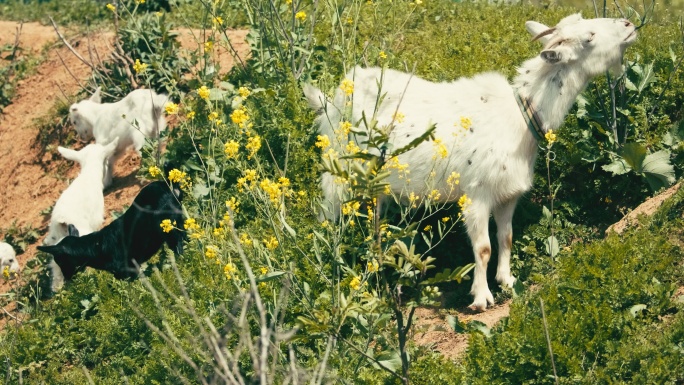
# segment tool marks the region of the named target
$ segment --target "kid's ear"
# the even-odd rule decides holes
[[[78,151],[59,146],[58,150],[62,156],[66,159],[78,162],[79,160],[79,155]]]
[[[59,249],[59,246],[57,245],[49,245],[51,246],[39,245],[41,246],[37,246],[37,249],[43,252],[53,254],[53,255],[57,253]]]
[[[69,236],[79,237],[79,232],[77,228],[74,225],[70,224],[67,227]]]
[[[97,88],[89,100],[95,103],[101,103],[101,87],[97,87]]]

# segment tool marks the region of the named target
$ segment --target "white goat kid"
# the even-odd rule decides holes
[[[168,99],[167,95],[161,94],[156,94],[153,90],[143,89],[134,90],[118,102],[110,103],[101,103],[100,90],[99,86],[91,97],[70,106],[70,119],[76,130],[81,140],[87,142],[94,138],[96,143],[106,145],[118,137],[119,143],[114,156],[110,158],[104,179],[104,188],[108,187],[112,181],[113,166],[124,153],[127,148],[132,147],[139,153],[145,142],[145,138],[156,139],[166,127],[166,121],[162,110]]]
[[[4,274],[6,268],[9,277],[15,276],[20,271],[20,267],[16,258],[16,254],[12,246],[5,242],[0,242],[0,274]]]
[[[48,233],[42,244],[47,245],[54,245],[68,235],[68,225],[73,225],[81,235],[89,234],[100,229],[104,222],[105,212],[103,189],[103,177],[105,173],[105,165],[115,152],[119,139],[115,138],[112,142],[105,146],[96,143],[90,144],[78,151],[73,150],[58,146],[58,150],[64,158],[80,163],[81,172],[63,192],[55,204],[52,213]],[[52,261],[49,266],[52,271],[53,283],[53,293],[61,287],[63,280],[59,267]]]
[[[512,242],[512,218],[518,199],[531,188],[538,144],[549,130],[554,130],[560,126],[579,93],[583,91],[590,79],[608,70],[621,68],[623,53],[636,39],[636,27],[626,19],[582,19],[580,13],[563,18],[553,29],[532,20],[525,23],[528,32],[545,45],[538,56],[524,62],[511,85],[500,73],[489,72],[447,83],[433,83],[402,72],[377,68],[354,68],[345,76],[354,81],[351,123],[357,126],[363,116],[372,117],[378,100],[382,100],[375,116],[379,126],[395,125],[390,135],[392,148],[402,148],[424,132],[430,124],[436,124],[435,135],[448,151],[448,158],[431,162],[435,154],[435,143],[425,142],[398,157],[399,164],[409,164],[410,183],[393,172],[388,180],[394,196],[405,196],[407,191],[425,197],[433,187],[426,183],[432,170],[443,202],[455,201],[464,193],[473,201],[464,213],[464,219],[475,256],[476,264],[471,294],[475,297],[471,308],[482,311],[494,303],[486,278],[486,268],[492,252],[488,232],[489,216],[492,212],[496,222],[499,254],[496,280],[511,287],[517,279],[510,273],[510,254]],[[335,139],[334,129],[339,125],[347,98],[339,87],[332,103],[324,100],[322,92],[307,84],[304,90],[310,104],[322,114],[317,119],[320,133]],[[326,216],[333,219],[339,216],[340,204],[345,198],[343,190],[333,182],[333,177],[326,173],[321,180]],[[455,191],[446,182],[452,172],[460,172],[460,184]],[[398,110],[405,118],[400,122],[394,116]]]

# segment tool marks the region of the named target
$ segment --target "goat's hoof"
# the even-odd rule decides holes
[[[468,306],[472,311],[482,312],[486,311],[488,305],[493,306],[494,304],[494,299],[490,291],[485,294],[476,296],[472,304]]]
[[[514,285],[517,280],[513,275],[508,274],[507,276],[501,277],[497,276],[497,280],[501,285],[509,288],[513,288]]]

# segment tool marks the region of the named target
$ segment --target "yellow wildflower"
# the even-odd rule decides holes
[[[460,123],[463,128],[467,130],[468,129],[472,126],[472,122],[470,118],[468,117],[461,117],[460,119]]]
[[[247,143],[245,146],[246,149],[250,151],[247,157],[249,159],[251,159],[261,147],[261,138],[259,135],[255,135],[255,136],[248,138]]]
[[[173,229],[176,224],[175,220],[173,223],[172,223],[170,219],[165,219],[161,221],[160,227],[161,227],[163,232],[168,233]]]
[[[449,217],[445,217],[441,218],[441,220],[444,224],[445,223],[449,222],[451,218]]]
[[[155,15],[158,17],[159,17],[163,16],[163,12],[159,11],[154,13],[156,14]]]
[[[218,247],[213,245],[210,245],[206,247],[205,252],[205,256],[210,259],[217,257],[218,253]]]
[[[209,114],[207,118],[208,118],[209,121],[213,121],[217,119],[218,119],[218,113],[214,111]]]
[[[209,40],[204,43],[204,46],[205,52],[208,52],[212,51],[213,47],[213,42]]]
[[[446,147],[440,138],[435,138],[433,142],[435,144],[435,148],[436,154],[433,158],[434,160],[438,156],[443,159],[447,158],[448,154],[447,148]]]
[[[191,111],[186,114],[186,118],[190,120],[194,119],[194,118],[196,114],[194,111]]]
[[[246,87],[239,87],[238,92],[239,95],[244,99],[248,97],[251,93],[251,91]]]
[[[344,215],[348,215],[352,214],[356,215],[358,211],[360,208],[360,202],[356,201],[349,201],[351,202],[344,203],[342,207],[342,212]]]
[[[454,172],[451,173],[447,179],[447,184],[451,187],[453,188],[460,183],[460,174],[454,171]]]
[[[156,166],[150,166],[148,169],[148,173],[149,173],[151,177],[155,178],[160,175],[162,174],[162,172],[160,168]]]
[[[348,286],[354,290],[358,290],[361,286],[361,282],[360,278],[356,277],[354,277],[350,282]]]
[[[178,105],[172,102],[170,102],[165,105],[165,111],[167,115],[173,115],[177,114],[179,109]]]
[[[373,272],[377,272],[379,269],[379,265],[377,261],[368,261],[367,264],[367,271],[372,273]]]
[[[169,173],[168,178],[171,182],[178,183],[185,179],[186,177],[186,173],[174,168]]]
[[[201,86],[197,91],[199,96],[203,99],[208,100],[208,99],[210,95],[210,90],[205,86]]]
[[[146,63],[141,63],[139,59],[136,59],[133,68],[136,73],[140,73],[145,71],[148,66]]]
[[[237,271],[237,270],[236,266],[232,263],[228,262],[224,267],[224,273],[227,279],[232,279],[233,277]]]
[[[267,249],[272,250],[276,249],[278,247],[279,243],[275,236],[271,236],[270,239],[264,239],[263,242]]]
[[[194,232],[200,230],[200,226],[199,225],[194,218],[187,218],[184,223],[184,227],[186,230]]]
[[[264,266],[262,266],[261,268],[260,266],[260,271],[261,275],[266,275],[268,272],[268,267]]]
[[[306,20],[307,15],[306,14],[304,11],[300,11],[295,14],[295,19],[302,21]]]
[[[289,178],[285,177],[281,177],[278,179],[278,183],[283,187],[288,187],[290,186],[290,182]]]
[[[413,208],[417,208],[417,206],[416,202],[418,201],[419,197],[413,192],[411,192],[408,197],[410,206]]]
[[[116,8],[113,4],[109,3],[106,6],[106,8],[113,12],[117,11],[116,10]]]
[[[267,178],[260,181],[260,186],[263,191],[269,195],[269,198],[272,203],[279,204],[282,193],[281,187],[279,183],[273,182]]]
[[[317,138],[317,142],[316,140],[315,146],[320,148],[323,149],[327,148],[331,144],[330,140],[327,135],[318,135]]]
[[[431,230],[432,228],[432,226],[430,225],[426,225],[423,230],[427,232]]]
[[[344,136],[348,136],[350,134],[352,126],[351,122],[347,121],[340,122],[339,127],[339,128],[341,132]]]
[[[214,27],[219,26],[223,24],[223,20],[221,16],[217,16],[212,19],[212,20]]]
[[[143,4],[147,1],[145,0],[136,0],[136,3],[139,4]]]
[[[242,245],[246,246],[250,246],[252,245],[252,241],[246,233],[241,233],[239,237],[239,240]]]
[[[466,194],[464,194],[459,198],[458,203],[459,207],[463,210],[466,210],[467,208],[472,202],[470,198],[468,198]]]
[[[383,60],[387,59],[387,55],[384,51],[380,51],[378,56],[379,56],[380,59]]]
[[[405,119],[405,115],[401,112],[397,111],[393,116],[393,120],[397,122],[398,123],[402,123]]]
[[[430,200],[436,201],[440,199],[441,195],[441,194],[438,190],[434,189],[429,193],[429,194],[427,198]]]
[[[9,279],[10,277],[10,273],[9,268],[11,268],[7,265],[5,266],[4,267],[2,273],[5,279]]]
[[[245,123],[249,120],[249,115],[248,115],[245,107],[243,106],[242,106],[232,112],[230,116],[233,123],[237,124],[239,127],[243,128],[245,127]]]
[[[352,95],[354,91],[354,83],[353,81],[348,79],[344,79],[341,84],[340,87],[347,96]]]
[[[548,130],[546,134],[545,133],[545,138],[550,146],[552,144],[557,140],[557,137],[553,130]]]
[[[224,145],[224,152],[227,158],[231,159],[237,157],[239,150],[239,143],[233,140],[231,140]]]
[[[346,146],[346,152],[349,154],[355,154],[359,152],[360,150],[360,148],[358,147],[354,141],[349,141],[347,145]]]

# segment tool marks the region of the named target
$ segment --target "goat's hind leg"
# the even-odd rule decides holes
[[[501,284],[512,288],[517,279],[511,274],[510,267],[510,260],[512,244],[512,218],[517,202],[517,198],[509,201],[496,207],[493,212],[497,227],[497,235],[499,252],[498,253],[498,260],[496,280]]]

